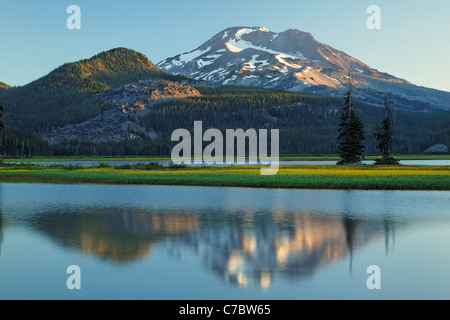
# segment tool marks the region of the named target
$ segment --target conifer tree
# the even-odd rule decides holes
[[[0,104],[0,130],[4,128],[4,126],[2,120],[2,114],[3,116],[2,112],[4,109]]]
[[[392,147],[393,131],[393,126],[395,117],[395,113],[393,105],[390,94],[386,93],[384,98],[385,112],[385,117],[381,123],[376,129],[376,131],[374,135],[378,143],[378,148],[382,155],[382,159],[376,159],[375,162],[377,164],[398,164],[398,160],[392,157],[391,156]]]
[[[4,127],[2,120],[3,113],[1,112],[5,109],[0,105],[0,130],[1,132]],[[0,140],[0,163],[1,165],[1,161],[2,149],[3,147]]]
[[[338,151],[341,159],[337,164],[355,164],[360,163],[363,158],[363,155],[365,147],[363,143],[365,139],[364,125],[363,124],[356,112],[354,104],[352,100],[352,86],[349,80],[349,88],[346,95],[341,116],[341,121],[339,125],[338,146]]]

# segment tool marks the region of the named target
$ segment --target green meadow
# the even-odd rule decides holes
[[[167,185],[211,186],[267,188],[342,189],[381,190],[450,190],[450,166],[408,166],[404,165],[390,166],[367,165],[349,166],[323,165],[281,165],[276,175],[264,176],[260,174],[261,166],[241,166],[187,167],[179,166],[163,167],[156,163],[110,167],[106,163],[102,163],[98,166],[89,167],[56,165],[50,167],[30,164],[13,165],[9,164],[0,168],[0,182],[32,182],[65,183],[127,184]]]

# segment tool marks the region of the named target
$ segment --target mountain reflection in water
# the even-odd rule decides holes
[[[150,213],[142,210],[119,209],[113,208],[86,208],[75,211],[63,212],[48,212],[43,215],[41,214],[32,222],[33,226],[67,247],[77,248],[83,251],[111,261],[120,262],[132,261],[149,255],[157,242],[166,237],[191,232],[197,228],[198,220],[195,215],[188,212],[179,212],[175,211],[164,213],[154,212]]]
[[[354,252],[379,236],[385,236],[388,245],[390,235],[394,233],[394,223],[388,219],[382,218],[374,219],[354,218],[350,215],[340,214],[318,215],[301,211],[266,210],[238,212],[211,209],[192,210],[146,210],[141,208],[87,207],[76,209],[72,207],[63,212],[60,210],[41,212],[24,221],[28,226],[45,234],[67,248],[77,249],[113,263],[122,263],[131,262],[150,256],[157,245],[162,247],[174,257],[182,260],[185,256],[193,257],[225,281],[241,286],[256,285],[265,289],[269,287],[276,273],[294,279],[299,279],[311,276],[319,268],[348,257],[350,271]],[[0,242],[2,238],[2,221],[0,213]]]

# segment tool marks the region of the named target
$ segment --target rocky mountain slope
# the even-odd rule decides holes
[[[162,102],[172,99],[200,96],[200,92],[189,85],[165,80],[145,80],[126,85],[101,93],[93,95],[86,103],[92,101],[110,105],[109,109],[93,118],[78,124],[70,124],[43,134],[44,139],[53,144],[62,143],[66,141],[87,141],[98,144],[101,143],[127,141],[142,138],[156,139],[159,135],[152,130],[146,130],[139,125],[138,118],[150,110],[155,103]]]
[[[439,109],[450,110],[450,93],[416,86],[405,80],[377,70],[339,50],[318,41],[309,33],[293,29],[278,33],[270,31],[262,27],[234,27],[223,30],[194,50],[168,58],[158,63],[158,67],[172,74],[182,74],[198,80],[210,81],[218,85],[242,85],[281,89],[291,91],[303,91],[335,96],[343,95],[349,80],[350,72],[357,99],[376,104],[382,103],[382,94],[390,90],[398,99],[396,105],[401,108],[424,111],[430,111]]]

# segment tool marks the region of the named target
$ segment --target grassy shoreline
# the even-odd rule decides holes
[[[260,166],[193,167],[177,168],[156,167],[149,169],[125,169],[118,167],[108,167],[104,168],[94,167],[81,168],[65,166],[46,167],[42,166],[16,166],[0,168],[0,182],[38,182],[61,183],[128,184],[205,186],[236,187],[267,188],[329,189],[388,190],[450,190],[450,166],[377,166],[373,165],[351,166],[319,165],[281,165],[278,174],[271,176],[260,176]]]

